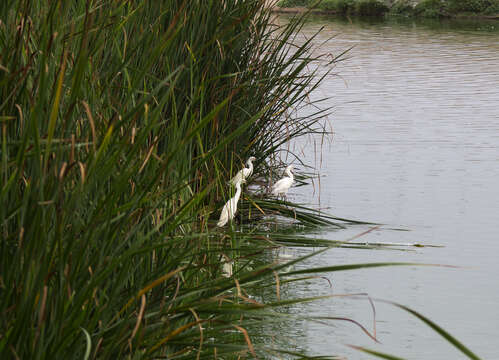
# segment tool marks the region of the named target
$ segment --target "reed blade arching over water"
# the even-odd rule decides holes
[[[262,236],[213,230],[220,207],[231,195],[226,183],[250,155],[257,157],[255,172],[266,173],[278,149],[293,137],[321,131],[322,110],[306,118],[288,116],[293,110],[308,103],[308,95],[322,79],[313,71],[314,63],[328,59],[311,55],[312,38],[297,47],[292,40],[303,22],[298,18],[282,26],[274,25],[263,1],[117,1],[111,0],[61,1],[5,0],[0,3],[0,98],[1,148],[0,357],[25,359],[188,358],[225,358],[239,355],[265,357],[278,352],[290,357],[301,357],[293,351],[284,351],[261,339],[261,328],[289,320],[273,311],[284,299],[267,304],[252,297],[252,289],[280,287],[275,279],[284,266],[271,262],[259,265],[254,256],[275,243],[251,245],[247,243]],[[249,218],[258,211],[293,216],[281,203],[258,199],[244,206],[243,216]],[[300,211],[298,221],[310,225],[336,225],[336,219]],[[224,277],[223,264],[232,264],[234,278]],[[315,246],[332,246],[320,241]]]

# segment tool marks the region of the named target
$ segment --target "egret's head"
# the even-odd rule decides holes
[[[252,156],[250,158],[249,156],[248,162],[251,162],[256,160],[256,158]]]
[[[288,167],[287,165],[286,171],[290,171],[294,170],[294,165],[289,165]]]

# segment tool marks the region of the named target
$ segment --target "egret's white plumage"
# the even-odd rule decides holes
[[[233,219],[235,214],[237,210],[237,206],[241,193],[241,183],[246,181],[242,180],[237,182],[236,183],[236,191],[235,196],[227,201],[222,210],[220,216],[217,226],[221,227],[225,225],[229,220],[229,219]]]
[[[293,165],[290,165],[286,168],[285,173],[289,176],[286,176],[281,179],[274,184],[272,188],[272,193],[274,196],[283,195],[285,196],[292,185],[294,181],[294,179],[293,175],[291,171],[293,170]]]
[[[247,163],[248,167],[245,167],[237,172],[236,174],[230,181],[234,186],[236,183],[246,179],[247,178],[253,173],[253,166],[252,161],[256,161],[256,158],[252,156],[247,160],[246,165]]]

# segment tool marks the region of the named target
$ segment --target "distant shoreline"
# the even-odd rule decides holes
[[[308,12],[312,14],[320,15],[324,15],[345,16],[334,10],[312,9],[305,7],[280,7],[273,1],[269,1],[268,5],[272,12],[276,13],[289,14],[302,14]],[[491,15],[478,14],[449,14],[449,16],[442,17],[440,18],[457,19],[466,19],[489,20],[499,20],[499,14]],[[392,17],[404,17],[416,19],[425,18],[424,16],[420,16],[416,15],[412,16],[407,16],[395,14],[390,14],[388,11],[387,13],[378,17],[383,17],[387,16]],[[351,17],[365,17],[358,15],[351,15]]]

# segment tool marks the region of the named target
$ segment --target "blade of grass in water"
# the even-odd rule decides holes
[[[389,302],[392,304],[404,310],[409,313],[418,318],[440,335],[447,341],[460,351],[470,359],[478,360],[481,359],[454,337],[434,322],[421,314],[410,308],[404,305],[398,304],[393,302]]]
[[[372,355],[376,357],[381,358],[388,360],[404,360],[403,358],[391,355],[376,351],[368,349],[364,347],[362,347],[351,345],[347,345],[354,349],[358,350],[367,354]]]

